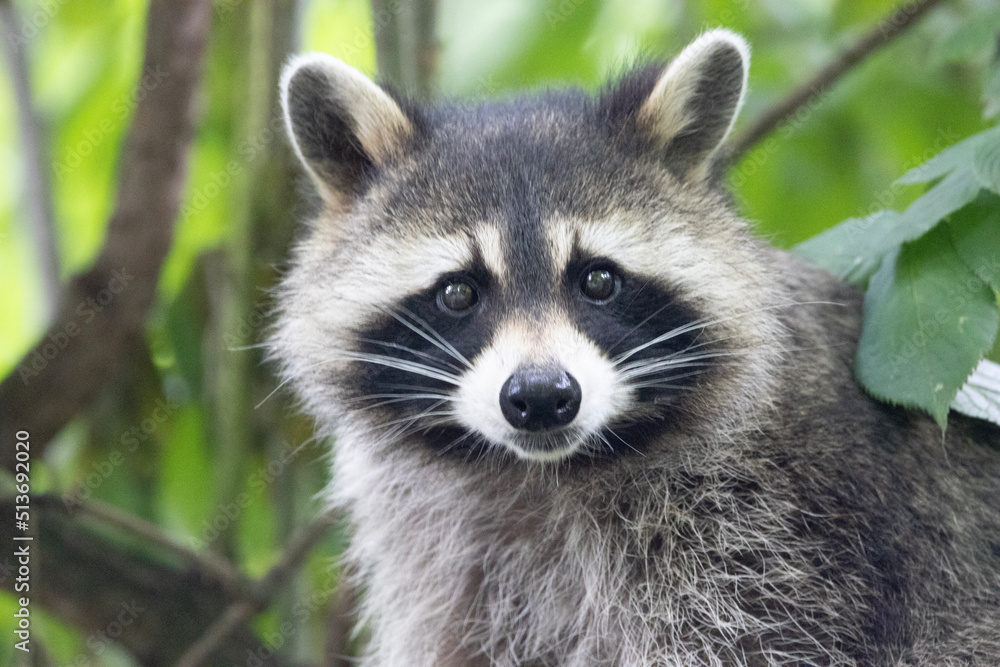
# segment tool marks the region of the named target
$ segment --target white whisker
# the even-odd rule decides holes
[[[635,452],[641,456],[645,457],[644,453],[634,447],[618,435],[614,430],[607,426],[605,430],[606,430],[610,433],[627,447]]]
[[[708,326],[720,323],[733,318],[720,318],[720,319],[709,321],[703,319],[675,328],[648,341],[632,348],[613,359],[613,364],[618,365],[643,350],[694,330],[703,329]]]
[[[399,344],[367,338],[360,338],[361,341],[370,343],[393,349],[401,350],[428,360],[441,365],[447,366],[455,371],[460,373],[463,369],[448,361],[439,359],[428,353],[413,349],[409,347]]]
[[[258,409],[277,392],[288,383],[298,379],[304,375],[306,371],[308,371],[318,366],[319,366],[331,363],[336,359],[325,359],[308,366],[299,373],[285,378],[254,407],[254,410]]]
[[[401,360],[390,356],[371,353],[342,352],[309,365],[296,374],[285,378],[253,408],[256,410],[288,383],[299,379],[307,372],[317,367],[332,364],[338,361],[355,361],[384,366],[426,377],[453,385],[458,386],[460,381],[458,376],[443,369],[433,367],[415,361]]]
[[[610,442],[602,433],[598,432],[597,437],[605,444],[612,454],[615,453],[614,447],[612,446]]]
[[[445,416],[453,417],[456,413],[452,410],[447,410],[443,411],[425,411],[415,416],[410,416],[383,423],[381,426],[385,427],[407,422],[415,422],[418,420],[422,420],[428,417]]]
[[[449,399],[452,397],[446,394],[428,392],[412,393],[392,393],[370,394],[345,400],[344,403],[349,404],[368,400],[385,398],[392,399],[398,398],[402,399],[413,398],[424,398]]]
[[[390,311],[391,315],[405,326],[419,335],[429,342],[459,361],[467,368],[471,368],[471,364],[467,358],[463,355],[450,343],[426,322],[413,313],[406,309],[400,309],[400,312],[404,313],[424,329],[422,330],[402,317],[396,312]]]
[[[341,358],[384,366],[438,380],[454,385],[459,385],[459,378],[454,374],[413,361],[403,360],[388,356],[370,353],[343,353]]]
[[[822,301],[812,301],[808,302],[795,302],[762,308],[712,320],[700,319],[667,332],[635,347],[613,358],[613,363],[617,365],[634,355],[643,350],[694,330],[702,329],[752,315],[772,310],[804,305],[843,305],[832,302]]]
[[[667,308],[673,305],[673,301],[662,306],[641,321],[622,336],[612,345],[608,349],[609,352],[622,343],[625,339],[647,323]]]
[[[417,414],[389,422],[380,424],[379,428],[393,427],[383,434],[378,440],[379,444],[383,444],[392,440],[403,438],[413,432],[412,427],[428,416],[445,415],[453,416],[455,411],[438,411],[438,409],[448,401],[442,400],[436,402],[423,411]]]
[[[622,377],[628,379],[650,375],[668,369],[676,369],[707,366],[713,365],[706,360],[711,359],[740,356],[748,353],[746,351],[735,350],[727,351],[711,352],[687,356],[675,357],[671,355],[650,360],[639,360],[622,368]]]
[[[388,405],[409,401],[418,400],[429,400],[433,399],[446,400],[451,400],[451,397],[441,394],[415,394],[407,396],[396,396],[387,400],[380,401],[371,405],[368,405],[354,409],[358,412],[371,410]],[[361,397],[364,399],[371,399],[378,396],[376,395],[372,397]],[[361,400],[363,399],[353,399],[353,401]]]
[[[692,391],[696,388],[690,386],[682,385],[677,385],[668,383],[654,382],[649,382],[635,385],[633,386],[637,389],[648,388],[669,389],[685,391]]]

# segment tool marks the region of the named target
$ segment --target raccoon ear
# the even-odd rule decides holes
[[[285,66],[281,79],[281,98],[287,132],[297,155],[313,179],[324,199],[337,201],[357,195],[363,190],[366,176],[403,150],[413,131],[413,125],[401,108],[385,91],[360,72],[335,58],[322,53],[310,53],[295,57]]]
[[[749,67],[749,46],[741,36],[724,29],[718,29],[703,34],[688,46],[663,69],[651,91],[641,104],[635,117],[637,129],[660,150],[666,167],[683,179],[690,181],[703,181],[708,177],[712,155],[727,136],[744,101]]]

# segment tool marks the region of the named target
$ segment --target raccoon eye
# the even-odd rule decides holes
[[[455,314],[461,314],[475,306],[478,301],[478,294],[475,288],[467,282],[457,280],[448,283],[442,287],[438,294],[438,303],[441,308],[446,311]]]
[[[595,302],[602,303],[607,301],[613,297],[617,292],[619,287],[619,280],[617,276],[608,269],[593,269],[585,274],[581,282],[581,291],[587,298]]]

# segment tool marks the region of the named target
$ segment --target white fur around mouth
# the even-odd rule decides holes
[[[502,447],[522,460],[540,462],[554,462],[563,460],[587,448],[588,441],[596,437],[606,425],[627,410],[631,401],[631,391],[620,379],[612,362],[605,358],[598,348],[563,317],[556,316],[542,324],[514,319],[505,324],[467,372],[461,377],[454,401],[457,421],[468,430],[479,435],[495,447]],[[540,433],[527,435],[513,427],[502,413],[499,398],[503,384],[518,367],[539,361],[554,362],[577,380],[581,388],[581,403],[575,419],[563,428],[544,434]],[[562,445],[556,449],[536,450],[531,444],[545,442]]]
[[[526,449],[518,443],[509,441],[503,442],[501,446],[507,448],[522,460],[541,463],[550,463],[562,461],[571,457],[581,450],[584,438],[580,436],[563,438],[567,441],[564,446],[557,449]]]

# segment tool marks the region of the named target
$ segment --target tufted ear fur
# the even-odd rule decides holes
[[[703,33],[657,74],[648,70],[640,70],[626,77],[603,103],[616,115],[626,112],[634,122],[636,132],[659,153],[666,167],[685,181],[704,181],[708,176],[712,155],[728,134],[744,100],[749,64],[749,47],[742,37],[724,28]],[[638,98],[636,93],[641,90],[644,96]]]
[[[308,53],[294,58],[286,65],[281,78],[281,98],[287,132],[297,155],[314,181],[322,197],[328,201],[342,201],[363,191],[368,176],[394,156],[402,152],[413,133],[413,124],[397,103],[382,89],[360,72],[333,57],[318,53]]]

